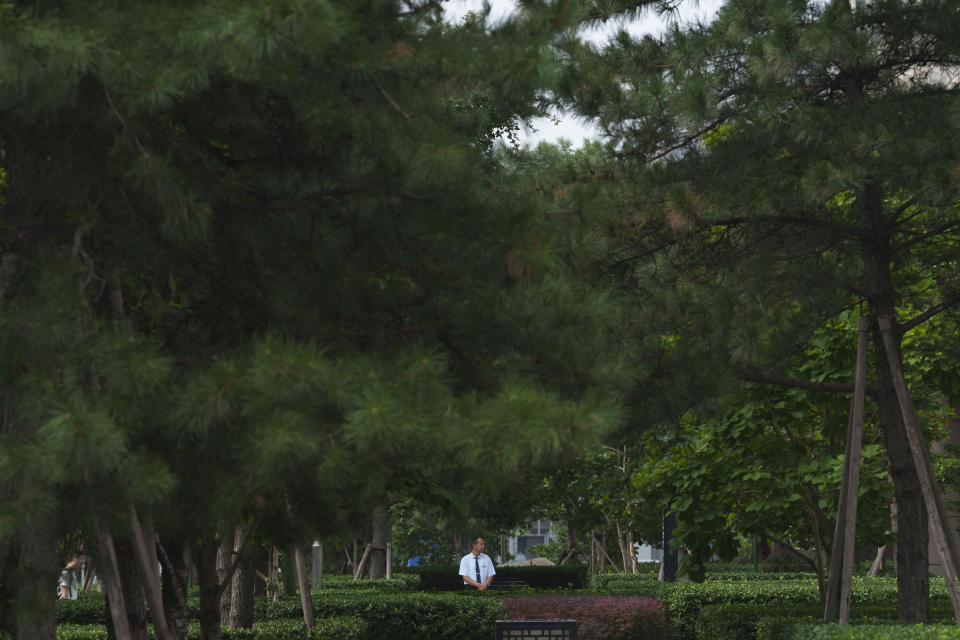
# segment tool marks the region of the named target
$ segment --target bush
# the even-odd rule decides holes
[[[487,640],[494,635],[496,618],[500,615],[501,601],[490,592],[468,592],[453,594],[429,594],[423,593],[381,594],[376,597],[360,594],[331,592],[314,598],[314,604],[318,617],[355,616],[367,623],[372,637],[399,640],[419,640],[425,638],[433,640]]]
[[[758,638],[758,629],[763,621],[768,627],[774,619],[784,624],[821,622],[824,610],[819,602],[789,604],[775,603],[760,604],[750,603],[728,603],[704,606],[694,625],[696,637],[701,640],[754,640]],[[853,608],[850,620],[855,623],[895,623],[898,618],[897,602],[860,605]],[[932,608],[933,620],[946,622],[953,619],[952,607],[942,602]]]
[[[511,566],[497,567],[495,580],[522,580],[529,588],[542,589],[583,589],[587,584],[588,567],[583,565],[561,566]],[[426,591],[459,591],[463,589],[462,581],[457,573],[457,569],[447,566],[405,567],[404,572],[419,576],[419,589]]]
[[[671,634],[663,604],[648,597],[627,596],[547,596],[512,597],[503,599],[503,616],[510,620],[572,619],[577,622],[578,636],[586,640],[603,640],[669,640]]]
[[[221,626],[221,640],[359,640],[365,637],[366,625],[359,619],[347,617],[318,619],[313,629],[309,631],[302,621],[293,620],[258,622],[249,629],[231,629],[225,626]],[[62,624],[57,627],[56,640],[107,640],[107,631],[105,625],[101,624],[84,625],[70,624]],[[200,624],[195,622],[190,624],[188,634],[189,640],[200,640]]]
[[[763,640],[960,640],[960,627],[953,625],[879,625],[875,624],[855,625],[840,625],[833,623],[781,623],[763,627],[759,636]]]

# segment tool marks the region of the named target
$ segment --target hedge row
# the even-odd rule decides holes
[[[587,586],[588,567],[583,564],[573,566],[509,566],[497,567],[494,584],[512,581],[520,581],[530,588],[539,589],[581,589]],[[419,576],[419,589],[426,591],[462,591],[462,581],[454,568],[443,566],[404,567],[403,572]]]
[[[775,622],[761,629],[760,640],[960,640],[960,627],[953,625],[890,625],[868,624],[860,625],[816,624],[789,622]]]
[[[761,627],[767,628],[773,625],[814,624],[822,620],[823,608],[819,603],[772,604],[738,603],[727,603],[703,607],[695,623],[695,635],[698,640],[759,640]],[[898,621],[898,612],[896,602],[884,604],[860,604],[851,610],[851,624],[881,623],[892,624]],[[948,622],[953,620],[953,612],[949,603],[937,602],[931,612],[933,622]]]
[[[822,615],[817,582],[813,579],[793,579],[780,581],[710,581],[703,583],[656,583],[636,581],[634,594],[651,596],[666,603],[670,621],[678,640],[748,640],[759,637],[758,624],[762,618],[772,615],[793,620],[815,621]],[[888,577],[854,577],[851,601],[853,617],[863,621],[896,621],[897,588],[895,579]],[[931,607],[936,620],[949,620],[953,613],[943,578],[930,578]]]
[[[494,597],[468,597],[474,595],[488,596],[485,594],[401,593],[379,592],[375,594],[360,591],[334,590],[312,595],[316,618],[334,618],[349,617],[362,619],[375,633],[375,638],[388,637],[400,640],[408,638],[453,638],[487,640],[494,634],[494,622],[501,614],[501,601]],[[301,619],[302,611],[299,598],[291,597],[274,602],[259,597],[255,602],[255,618],[263,624],[274,623],[285,625],[297,623]],[[58,606],[59,612],[70,611],[69,620],[61,618],[60,623],[99,625],[104,622],[104,599],[98,594],[87,594],[87,597]]]
[[[302,621],[292,620],[257,622],[249,629],[231,629],[225,626],[221,627],[221,640],[361,640],[374,635],[367,632],[367,626],[361,619],[349,617],[317,619],[315,626],[308,630]],[[75,624],[58,624],[55,640],[107,640],[108,635],[104,624],[79,625]],[[200,640],[200,623],[193,622],[189,624],[188,635],[189,640]],[[4,640],[8,640],[9,636],[0,636]]]

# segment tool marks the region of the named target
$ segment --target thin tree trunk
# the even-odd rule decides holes
[[[118,581],[123,594],[123,599],[129,635],[121,636],[120,631],[108,625],[108,638],[120,640],[148,640],[147,625],[147,613],[144,603],[144,590],[133,547],[130,541],[123,539],[114,539],[115,554],[117,559]]]
[[[175,539],[165,539],[163,544],[157,544],[160,551],[160,561],[163,568],[162,595],[165,616],[168,622],[170,632],[175,640],[187,640],[188,636],[189,613],[187,597],[190,568],[187,545],[182,541]]]
[[[234,553],[239,555],[239,565],[233,573],[230,587],[231,599],[229,618],[229,627],[235,629],[252,627],[254,619],[255,561],[255,554],[249,543],[249,537],[250,533],[248,527],[238,526],[235,531],[234,548]]]
[[[228,587],[231,583],[230,570],[233,561],[234,537],[225,535],[220,539],[216,557],[216,563],[217,577],[220,588],[219,595],[219,614],[220,624],[224,624],[228,621],[231,607],[232,593],[232,589]]]
[[[307,628],[314,628],[315,622],[312,599],[303,548],[297,544],[294,548],[300,593],[302,610],[305,624]]]
[[[624,573],[628,574],[633,573],[628,551],[627,548],[627,542],[623,531],[619,521],[614,524],[616,524],[617,540],[618,546],[620,550],[623,563]]]
[[[295,554],[293,545],[284,549],[283,556],[283,592],[284,596],[291,596],[297,593],[298,578],[296,564]],[[349,554],[347,558],[349,561]]]
[[[216,539],[208,537],[197,546],[193,555],[197,562],[200,593],[200,606],[199,619],[201,630],[201,640],[220,640],[221,613],[220,600],[222,590],[218,568],[218,558],[222,544]]]
[[[148,601],[155,634],[158,640],[170,640],[171,636],[165,618],[156,551],[156,542],[152,535],[148,538],[137,515],[135,508],[131,507],[130,514],[130,522],[134,552],[141,578],[144,585]]]
[[[113,540],[109,534],[101,532],[98,536],[100,559],[99,563],[103,568],[101,578],[107,602],[108,616],[108,637],[112,637],[109,631],[113,631],[113,637],[128,638],[132,636],[127,617],[125,600],[122,588],[117,555]]]
[[[371,522],[372,526],[371,545],[371,552],[369,560],[369,569],[368,578],[373,579],[383,579],[386,574],[386,546],[389,539],[389,526],[387,514],[387,509],[385,505],[378,505],[373,509]]]

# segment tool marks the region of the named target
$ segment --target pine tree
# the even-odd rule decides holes
[[[455,28],[444,24],[437,3],[211,2],[77,3],[21,2],[0,6],[0,149],[8,186],[3,204],[0,357],[5,393],[3,508],[19,526],[0,535],[16,560],[20,639],[50,637],[57,532],[76,530],[104,574],[115,637],[143,637],[146,616],[127,607],[146,595],[158,637],[185,637],[183,584],[164,579],[162,601],[156,562],[163,561],[167,578],[185,574],[180,558],[188,547],[200,573],[202,637],[218,637],[223,583],[216,570],[217,549],[237,527],[281,545],[353,525],[390,491],[408,489],[423,463],[406,452],[426,449],[442,453],[434,476],[452,487],[478,485],[494,495],[533,466],[553,465],[621,419],[616,402],[584,382],[599,363],[583,356],[559,373],[531,370],[541,351],[563,345],[570,317],[562,306],[588,290],[571,285],[551,262],[553,231],[513,193],[497,193],[491,140],[535,112],[535,93],[549,75],[547,41],[562,25],[562,7],[544,7],[490,30],[479,15]],[[63,466],[79,455],[81,474]]]
[[[889,353],[875,325],[873,351],[874,383],[899,513],[897,564],[901,621],[922,622],[929,619],[927,579],[927,517],[891,376],[891,367],[904,365],[898,346],[910,330],[957,304],[956,255],[948,255],[960,232],[955,210],[957,200],[955,126],[958,7],[952,2],[881,0],[851,7],[846,0],[830,2],[730,0],[713,24],[674,29],[661,39],[634,39],[624,32],[602,51],[570,43],[571,64],[562,98],[584,116],[596,118],[608,137],[613,169],[619,178],[620,214],[610,223],[617,239],[612,252],[633,287],[671,287],[663,307],[672,309],[672,335],[688,354],[699,353],[715,375],[721,370],[756,380],[772,380],[786,357],[816,325],[837,311],[863,303],[867,316],[892,319],[898,353]],[[804,383],[809,388],[842,388]]]

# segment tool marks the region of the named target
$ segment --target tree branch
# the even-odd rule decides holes
[[[743,381],[764,384],[768,384],[791,388],[797,388],[820,392],[849,393],[854,392],[854,383],[817,382],[793,378],[777,376],[770,376],[754,373],[745,373],[740,376]],[[866,392],[875,397],[878,391],[874,385],[867,385]]]
[[[898,330],[901,336],[911,329],[928,320],[934,316],[960,303],[960,295],[958,295],[930,308],[906,322],[899,325]]]

